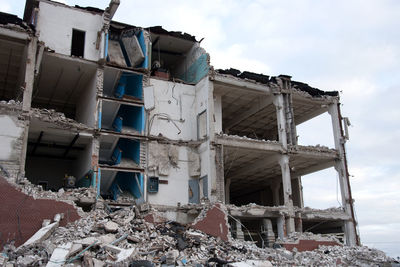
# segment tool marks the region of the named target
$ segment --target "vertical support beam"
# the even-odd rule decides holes
[[[24,114],[25,122],[25,127],[23,139],[23,144],[20,157],[20,165],[19,174],[17,178],[17,182],[25,176],[25,169],[27,149],[30,119],[27,113],[30,111],[32,99],[32,95],[34,83],[35,71],[36,55],[37,41],[36,37],[32,37],[29,41],[28,45],[26,49],[26,57],[25,74],[23,82],[21,87],[23,91],[22,109]]]
[[[221,203],[225,203],[226,199],[226,193],[224,177],[224,172],[223,151],[223,146],[221,145],[216,145],[214,150],[215,152],[215,166],[216,170],[215,174],[217,194],[217,200],[223,202]],[[211,135],[215,135],[212,132]],[[229,192],[229,187],[228,190]]]
[[[273,104],[274,104],[276,108],[277,118],[277,122],[279,141],[285,150],[287,149],[287,138],[286,119],[284,105],[283,95],[281,94],[276,94],[274,95]]]
[[[35,73],[35,69],[37,40],[34,36],[29,42],[28,44],[26,56],[26,60],[25,75],[22,87],[23,87],[23,111],[27,112],[31,109],[32,94],[34,82]]]
[[[345,222],[345,226],[346,244],[350,246],[359,245],[360,243],[359,238],[357,233],[355,217],[353,207],[353,200],[351,195],[351,191],[348,171],[347,166],[345,146],[345,141],[342,128],[339,102],[335,100],[335,103],[330,104],[328,111],[331,116],[333,131],[334,138],[335,148],[339,153],[339,158],[335,164],[335,168],[338,173],[341,192],[342,201],[342,205],[345,211],[352,219]]]
[[[293,199],[294,206],[296,206],[300,208],[303,208],[304,206],[303,196],[302,192],[301,177],[296,177],[292,179],[292,183]]]
[[[283,215],[281,215],[281,216],[277,218],[277,228],[278,238],[281,240],[285,239],[284,238],[285,233],[284,229],[284,225],[285,219]]]
[[[281,155],[281,157],[279,161],[280,167],[281,165],[282,179],[283,196],[284,202],[284,206],[288,208],[289,212],[289,214],[286,220],[286,225],[287,233],[289,234],[295,231],[294,225],[294,221],[293,217],[294,217],[293,207],[292,194],[291,181],[289,163],[289,156],[287,155]]]

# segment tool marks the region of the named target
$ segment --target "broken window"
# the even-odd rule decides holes
[[[85,38],[85,32],[80,30],[74,29],[72,31],[71,56],[84,57]]]

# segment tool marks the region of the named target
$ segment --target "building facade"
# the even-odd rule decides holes
[[[119,4],[119,0],[112,0],[105,10],[89,7],[70,6],[47,0],[27,0],[23,20],[9,14],[0,13],[0,65],[0,119],[4,127],[0,131],[1,152],[0,161],[3,174],[13,183],[24,177],[48,190],[72,187],[95,187],[99,197],[112,200],[129,199],[135,203],[147,203],[161,207],[179,207],[183,205],[221,202],[227,205],[238,238],[241,234],[241,225],[254,229],[271,228],[281,240],[292,232],[302,232],[308,229],[318,233],[345,233],[345,244],[352,245],[359,243],[351,193],[345,148],[348,121],[341,116],[338,92],[325,92],[300,82],[292,81],[290,76],[282,75],[275,77],[235,70],[215,70],[210,64],[210,57],[194,37],[186,33],[166,31],[160,26],[143,28],[112,21]],[[340,209],[327,211],[306,209],[303,202],[301,176],[331,167],[335,168],[339,176],[342,205]],[[300,124],[326,112],[331,116],[335,148],[298,145],[296,127]]]

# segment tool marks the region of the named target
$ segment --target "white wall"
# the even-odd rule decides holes
[[[39,40],[45,42],[45,46],[55,50],[55,52],[69,56],[71,52],[72,29],[75,29],[85,31],[85,43],[84,58],[90,60],[97,61],[100,57],[101,49],[97,50],[96,48],[97,32],[102,30],[103,20],[101,14],[94,14],[86,11],[73,8],[55,3],[41,1],[39,5],[39,12],[36,29],[39,34]],[[100,42],[100,47],[102,47],[102,42]]]
[[[84,150],[80,152],[79,156],[78,156],[77,160],[74,161],[73,166],[72,174],[76,177],[77,180],[83,177],[92,167],[91,165],[92,161],[92,140],[90,140],[90,143],[86,145]]]
[[[150,85],[154,90],[154,98],[155,108],[151,110],[148,119],[150,131],[150,134],[157,136],[160,134],[170,139],[177,140],[197,140],[196,104],[196,94],[194,86],[154,79],[150,79]],[[145,97],[150,97],[145,94],[144,102],[151,101],[151,100]],[[168,118],[163,114],[168,114],[169,121],[164,118]],[[148,87],[145,87],[144,90],[152,90]]]
[[[215,133],[219,134],[220,133],[223,131],[222,128],[222,97],[219,95],[215,95],[214,98],[214,119],[215,117],[214,129]]]
[[[20,153],[16,149],[15,143],[20,139],[21,139],[24,131],[24,127],[22,125],[18,125],[17,120],[15,115],[14,117],[7,115],[0,115],[0,155],[0,161],[19,161]]]
[[[78,100],[76,108],[76,121],[85,124],[90,127],[95,127],[96,118],[97,112],[96,107],[97,101],[96,97],[97,93],[97,76],[95,71],[87,85],[82,91]]]
[[[181,146],[177,148],[179,152],[178,161],[178,168],[171,167],[168,176],[159,176],[158,172],[157,170],[148,172],[148,176],[158,176],[162,180],[168,180],[168,184],[159,184],[159,189],[158,193],[147,193],[148,197],[148,202],[152,204],[167,205],[172,206],[176,206],[179,201],[182,205],[188,203],[189,196],[188,191],[188,180],[193,178],[189,178],[189,158],[188,156],[189,148]],[[154,166],[158,164],[151,158],[149,158],[149,166]]]

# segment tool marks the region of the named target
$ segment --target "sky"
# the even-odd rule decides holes
[[[325,90],[336,90],[341,93],[342,115],[350,118],[350,140],[346,143],[352,190],[362,243],[381,249],[393,257],[400,256],[400,158],[398,154],[400,150],[400,73],[400,0],[313,0],[195,0],[143,1],[121,0],[121,4],[113,20],[144,27],[162,25],[165,29],[186,32],[196,36],[198,40],[204,38],[201,44],[210,53],[212,65],[216,68],[233,68],[271,75],[288,74],[295,80],[305,82],[312,86]],[[331,169],[302,177],[305,205],[314,208],[324,208],[339,206],[340,194],[336,173]],[[298,126],[299,144],[334,146],[329,115],[325,114]],[[24,0],[0,0],[0,11],[23,15]],[[62,0],[66,4],[105,8],[109,2],[104,0]]]

